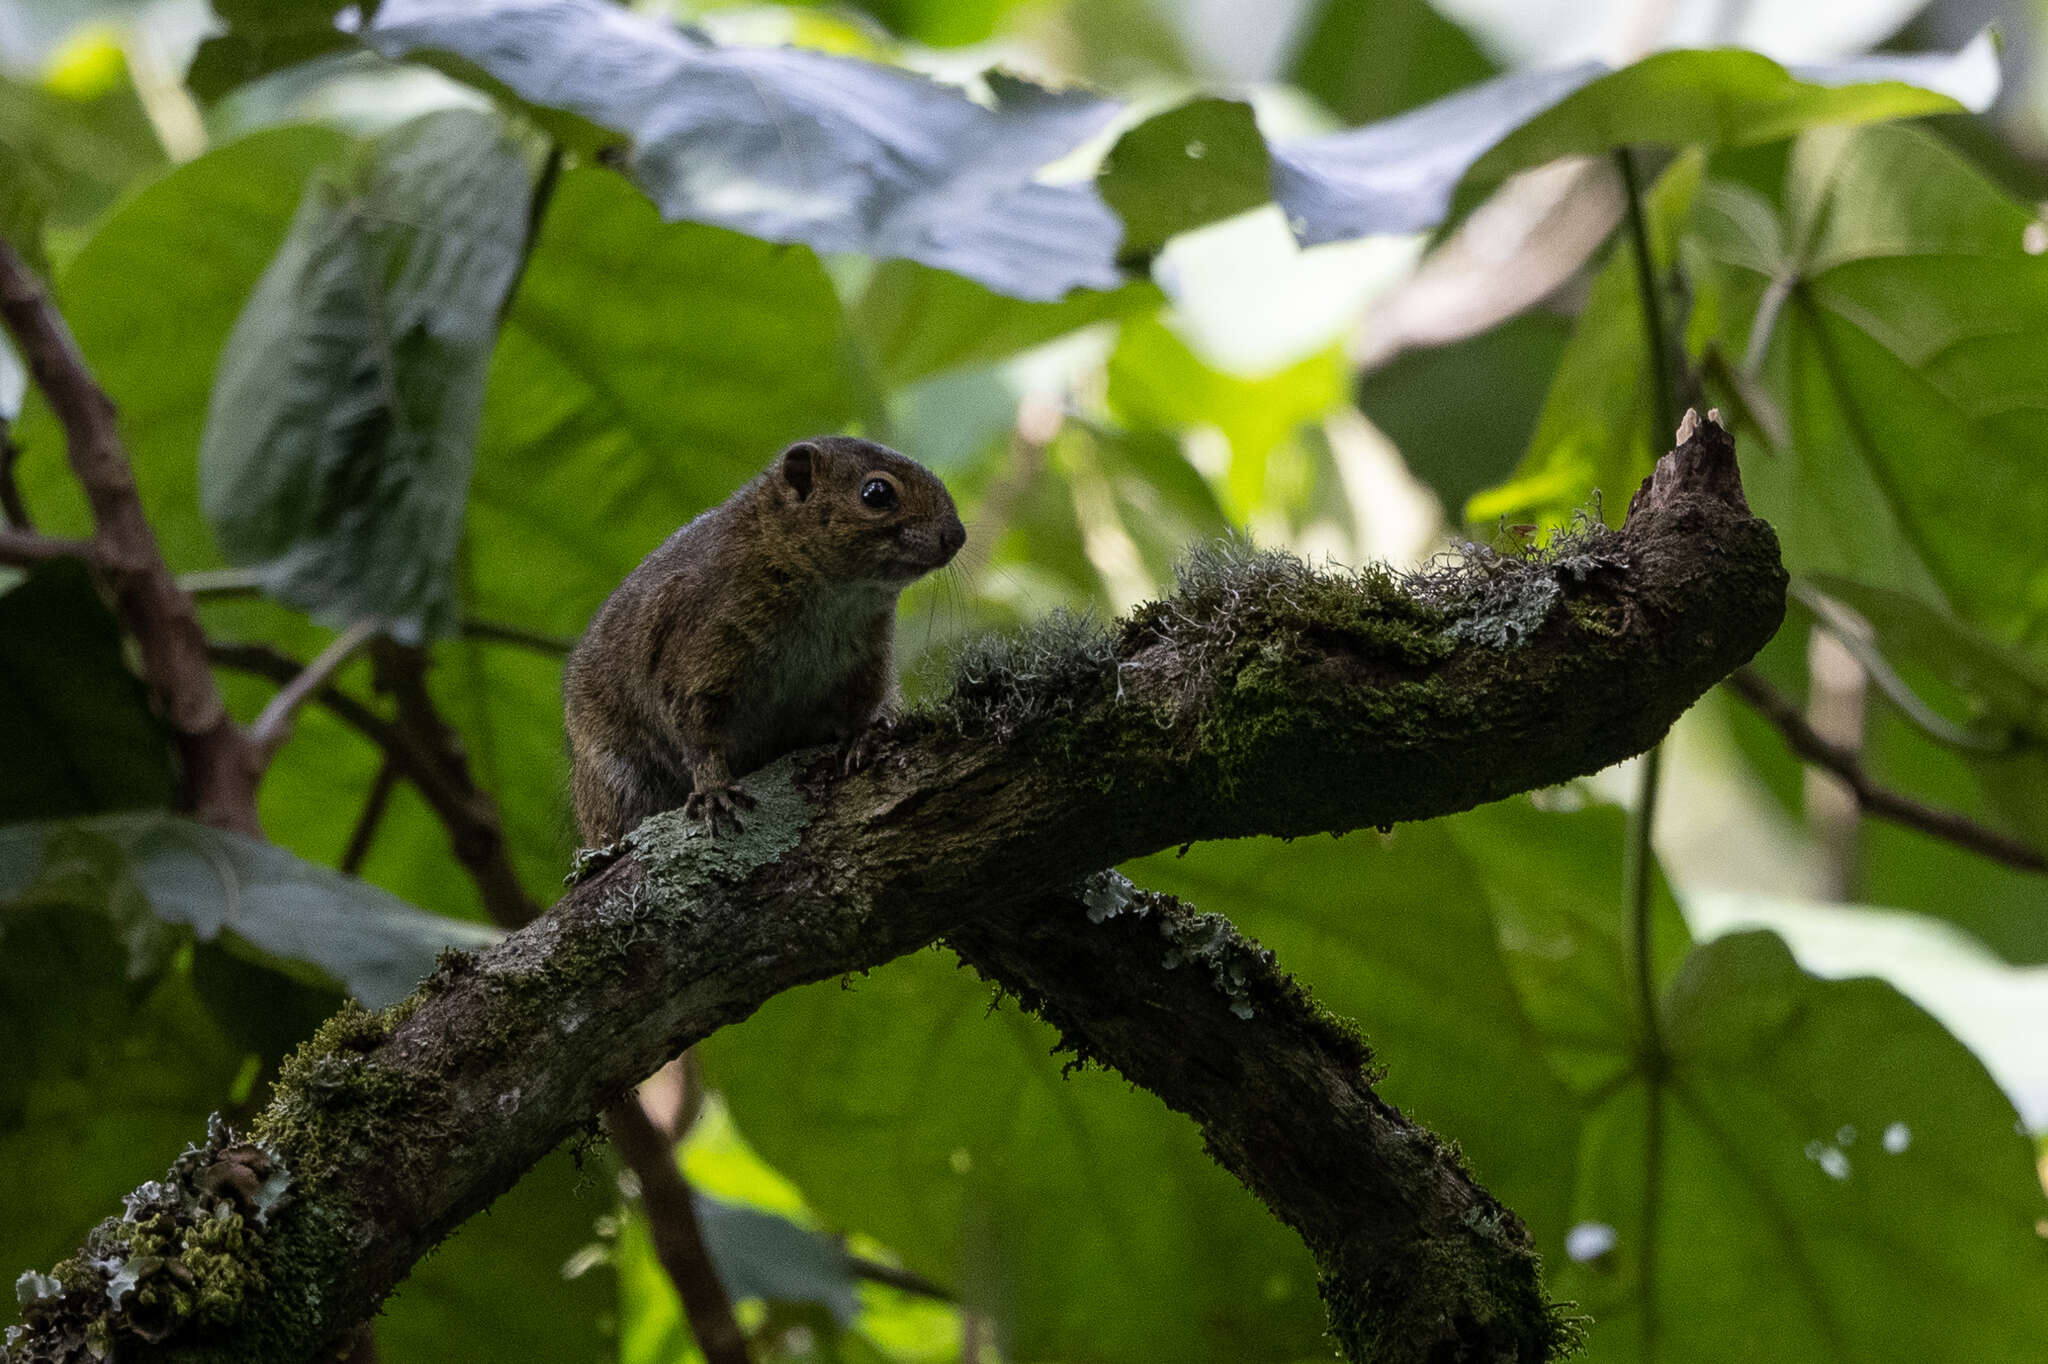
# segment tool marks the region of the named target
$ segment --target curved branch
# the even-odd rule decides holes
[[[1105,633],[1070,624],[965,659],[952,697],[909,723],[880,764],[842,780],[818,752],[790,756],[744,779],[760,804],[743,835],[713,839],[676,814],[658,815],[584,867],[585,878],[545,916],[476,957],[448,957],[413,999],[383,1016],[349,1012],[330,1022],[286,1067],[249,1143],[217,1131],[142,1208],[166,1264],[216,1216],[222,1164],[283,1166],[285,1192],[238,1261],[249,1274],[231,1314],[186,1325],[133,1358],[195,1359],[230,1345],[240,1358],[299,1358],[369,1314],[421,1255],[661,1062],[792,986],[868,968],[942,938],[1031,914],[1057,888],[1136,856],[1199,838],[1344,830],[1428,818],[1596,770],[1647,747],[1709,686],[1752,655],[1779,626],[1786,587],[1773,532],[1746,512],[1727,432],[1708,422],[1643,485],[1623,531],[1582,530],[1533,560],[1480,557],[1410,580],[1385,573],[1319,574],[1279,555],[1209,554],[1192,564],[1176,593]],[[1354,1351],[1376,1336],[1392,1360],[1463,1357],[1451,1337],[1502,1343],[1490,1357],[1541,1360],[1557,1347],[1557,1318],[1540,1301],[1525,1240],[1481,1232],[1493,1203],[1462,1171],[1389,1140],[1395,1119],[1333,1045],[1329,1073],[1289,1079],[1311,1126],[1292,1134],[1300,1150],[1349,1130],[1372,1171],[1328,1171],[1328,1188],[1254,1183],[1319,1254],[1338,1337]],[[125,1223],[103,1224],[29,1303],[21,1359],[60,1358],[92,1328],[129,1346],[137,1337],[105,1291]],[[1095,1041],[1106,1060],[1138,1069],[1149,1062],[1103,1039],[1181,1040],[1184,1022],[1135,1012]],[[1385,1323],[1408,1322],[1394,1292],[1413,1291],[1449,1314],[1434,1338],[1387,1341]],[[1083,921],[1068,929],[1095,951],[1132,955],[1119,931],[1092,934]],[[1480,1212],[1461,1243],[1441,1239],[1444,1214],[1461,1203]],[[1424,1250],[1454,1245],[1473,1258],[1454,1278]],[[1256,1108],[1261,1075],[1239,1074],[1233,1103]],[[1456,1286],[1495,1286],[1505,1310]]]

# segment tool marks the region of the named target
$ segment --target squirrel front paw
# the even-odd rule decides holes
[[[728,785],[695,790],[685,800],[683,807],[685,816],[702,821],[713,836],[721,832],[740,833],[745,828],[739,812],[756,808],[757,800],[736,785]]]

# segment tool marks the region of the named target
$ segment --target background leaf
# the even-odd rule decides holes
[[[493,117],[466,110],[425,116],[375,141],[351,186],[316,182],[223,351],[201,452],[201,501],[231,561],[257,568],[268,592],[332,625],[378,616],[404,641],[453,629],[452,572],[485,373],[500,309],[519,267],[528,190],[526,166]]]
[[[1025,299],[1057,300],[1077,287],[1114,288],[1115,219],[1086,188],[1038,184],[1033,175],[1103,126],[1115,106],[1079,92],[1052,92],[996,72],[987,77],[993,107],[902,69],[797,49],[720,46],[598,0],[569,0],[545,7],[463,0],[384,0],[365,39],[386,56],[444,53],[533,103],[562,110],[629,138],[628,170],[668,218],[716,224],[773,241],[917,260]]]
[[[42,566],[0,597],[0,752],[7,754],[8,780],[0,786],[0,824],[137,807],[169,807],[177,785],[168,737],[149,709],[145,689],[125,663],[118,625],[84,565],[73,560]]]
[[[159,925],[178,925],[206,943],[228,933],[274,963],[303,962],[342,986],[371,1009],[403,999],[432,968],[437,955],[448,946],[475,947],[496,940],[495,931],[421,913],[376,888],[305,862],[269,843],[159,813],[133,813],[54,823],[0,826],[0,896],[43,901],[51,882],[69,888],[84,874],[94,889],[86,904],[119,906],[135,944],[171,941]],[[163,955],[169,947],[137,947],[130,973],[140,973],[142,961]],[[152,925],[143,925],[137,914],[153,916]]]

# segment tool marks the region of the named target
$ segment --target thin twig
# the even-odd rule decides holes
[[[68,328],[39,281],[12,248],[0,240],[0,317],[66,435],[67,456],[91,506],[99,546],[124,626],[137,643],[145,679],[177,745],[185,787],[183,804],[205,823],[260,836],[255,797],[260,768],[250,744],[229,715],[206,660],[206,641],[191,600],[178,588],[142,509],[133,474],[119,437],[114,405],[94,380]]]
[[[317,692],[326,687],[335,674],[363,647],[383,631],[384,623],[380,618],[368,617],[354,623],[339,635],[300,673],[275,694],[249,729],[248,737],[261,763],[267,766],[289,736],[296,711]]]
[[[46,536],[33,531],[10,526],[0,528],[0,563],[16,567],[27,568],[64,558],[79,558],[91,563],[100,560],[99,547],[94,541]]]
[[[402,776],[416,787],[447,830],[457,858],[482,886],[478,868],[495,865],[490,850],[494,839],[497,847],[495,862],[504,861],[504,838],[496,823],[495,806],[480,800],[474,788],[456,779],[439,755],[424,745],[411,730],[378,714],[373,708],[330,683],[316,689],[312,698],[391,758]],[[208,657],[214,664],[268,679],[283,687],[305,672],[304,665],[268,644],[213,641],[208,644]],[[506,872],[491,872],[491,884],[502,885]]]
[[[912,1295],[949,1303],[957,1301],[956,1295],[941,1285],[913,1271],[856,1255],[848,1254],[847,1259],[848,1270],[855,1278],[893,1288]]]
[[[672,1149],[634,1096],[629,1096],[607,1108],[605,1121],[615,1147],[638,1179],[657,1256],[678,1289],[692,1331],[709,1364],[751,1364],[747,1342],[734,1317],[730,1300],[716,1273],[695,1208],[695,1196],[676,1165]]]
[[[485,910],[494,923],[509,929],[522,926],[540,913],[540,906],[527,894],[511,862],[497,801],[475,782],[460,734],[440,713],[426,682],[428,656],[424,650],[382,637],[372,645],[378,688],[394,697],[398,726],[409,749],[435,768],[437,786],[454,798],[435,807],[447,828],[457,857],[476,884]]]
[[[198,571],[179,575],[178,586],[195,600],[211,600],[249,598],[262,595],[261,579],[256,571],[248,569],[219,569]]]
[[[1667,1068],[1667,1051],[1658,1013],[1654,951],[1654,829],[1661,765],[1661,741],[1644,754],[1625,854],[1625,888],[1632,932],[1631,968],[1642,1030],[1640,1067],[1646,1092],[1643,1204],[1644,1225],[1638,1273],[1645,1358],[1655,1358],[1658,1333],[1656,1259],[1663,1159],[1663,1083]],[[1632,152],[1624,145],[1615,152],[1623,186],[1628,234],[1634,257],[1651,385],[1655,440],[1661,442],[1664,432],[1675,430],[1681,446],[1695,433],[1695,414],[1679,417],[1677,393],[1670,362],[1672,350],[1665,327],[1650,238]]]
[[[1679,422],[1675,382],[1670,370],[1669,341],[1662,318],[1660,293],[1632,150],[1624,146],[1616,149],[1615,156],[1623,184],[1628,234],[1633,252],[1644,325],[1649,352],[1653,400],[1656,405],[1652,423],[1659,443],[1664,433],[1675,430]]]
[[[478,619],[464,619],[459,626],[462,637],[479,641],[517,646],[552,658],[565,657],[575,646],[575,638],[551,635],[501,623]]]
[[[337,867],[344,874],[357,875],[366,860],[398,780],[399,770],[396,762],[388,752],[383,756],[347,845]]]
[[[2048,872],[2048,856],[2029,844],[1985,826],[1959,813],[1933,806],[1877,783],[1867,772],[1858,753],[1817,733],[1807,722],[1799,707],[1753,669],[1745,667],[1728,676],[1725,685],[1780,733],[1795,756],[1834,775],[1848,788],[1865,814],[1947,841],[2013,869],[2039,874]]]

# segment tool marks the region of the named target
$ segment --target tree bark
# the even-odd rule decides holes
[[[173,1260],[220,1203],[221,1167],[282,1166],[284,1197],[264,1209],[233,1203],[249,1230],[234,1306],[143,1336],[104,1291],[139,1223],[109,1221],[30,1303],[12,1359],[79,1358],[95,1330],[135,1359],[304,1359],[364,1318],[428,1249],[659,1064],[791,986],[869,968],[947,936],[1087,1049],[1197,1118],[1215,1150],[1316,1253],[1337,1339],[1354,1359],[1535,1361],[1556,1356],[1570,1329],[1543,1294],[1527,1235],[1439,1142],[1373,1095],[1363,1046],[1234,933],[1098,878],[1120,861],[1200,838],[1332,832],[1427,818],[1591,772],[1647,748],[1707,688],[1762,647],[1781,621],[1785,582],[1774,535],[1744,505],[1729,435],[1710,421],[1662,461],[1619,532],[1584,528],[1538,556],[1477,555],[1427,574],[1315,572],[1284,556],[1217,550],[1191,559],[1177,591],[1106,632],[1065,620],[964,656],[951,696],[908,721],[881,763],[842,780],[820,753],[796,754],[744,779],[760,803],[743,835],[712,839],[675,813],[654,817],[592,864],[554,910],[484,954],[448,958],[413,999],[381,1016],[352,1011],[334,1019],[289,1062],[249,1142],[216,1133],[141,1205],[159,1261]],[[1166,925],[1185,974],[1164,980],[1156,924]]]

